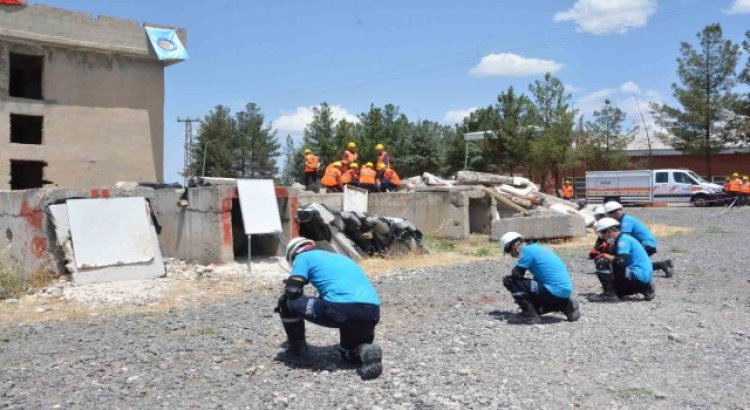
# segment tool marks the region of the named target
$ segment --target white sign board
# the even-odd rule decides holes
[[[358,212],[367,213],[368,209],[368,191],[360,188],[345,185],[343,199],[343,212]]]
[[[280,215],[273,180],[243,179],[238,179],[237,182],[238,193],[244,226],[246,235],[255,234],[265,234],[282,232]]]
[[[147,262],[154,259],[154,255],[149,210],[144,198],[140,197],[131,198],[89,199],[71,200],[67,201],[69,221],[77,268],[81,269]]]

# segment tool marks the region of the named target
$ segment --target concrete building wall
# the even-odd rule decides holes
[[[40,6],[0,7],[0,189],[10,189],[10,159],[45,161],[44,179],[60,187],[81,187],[112,184],[120,180],[163,181],[164,64],[157,60],[142,26],[136,22],[103,17],[93,18],[87,14]],[[43,56],[43,100],[9,97],[9,55],[15,53]],[[44,116],[42,145],[14,144],[10,142],[10,113]]]

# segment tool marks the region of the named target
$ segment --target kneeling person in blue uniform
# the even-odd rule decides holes
[[[603,302],[618,302],[620,297],[638,294],[643,294],[646,301],[652,301],[655,297],[655,289],[652,281],[653,267],[647,253],[637,239],[620,231],[620,223],[612,218],[603,218],[596,223],[595,228],[601,237],[610,244],[608,253],[603,253],[600,257],[609,261],[612,268],[610,272],[598,271],[597,275],[603,287],[603,292],[596,299]]]
[[[534,324],[542,322],[538,315],[551,312],[561,312],[565,314],[568,321],[572,322],[580,319],[579,303],[571,296],[573,289],[572,281],[566,267],[562,261],[554,252],[537,244],[526,244],[521,235],[515,232],[507,232],[500,238],[504,253],[509,253],[515,258],[520,258],[510,275],[503,277],[503,284],[510,293],[522,311],[515,323]],[[533,279],[524,279],[526,270],[532,271]]]
[[[363,380],[377,378],[382,372],[382,350],[377,344],[373,344],[375,326],[379,323],[381,302],[376,291],[361,269],[353,260],[341,255],[317,249],[313,241],[303,237],[298,237],[291,240],[286,247],[285,256],[292,268],[291,275],[286,281],[285,292],[279,300],[277,310],[280,314],[284,329],[288,339],[287,353],[291,356],[303,356],[307,354],[307,346],[305,336],[305,320],[326,327],[340,329],[340,352],[345,360],[360,365],[358,372]],[[320,298],[306,297],[302,289],[308,282],[312,284],[320,294]]]

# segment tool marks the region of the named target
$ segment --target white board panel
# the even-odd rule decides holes
[[[238,179],[237,182],[238,193],[244,226],[245,234],[264,234],[282,232],[281,222],[273,180],[245,179]]]
[[[145,199],[139,196],[131,198],[85,199],[67,201],[69,221],[76,264],[78,270],[82,269],[150,262],[155,258],[149,211]]]
[[[368,191],[363,189],[349,186],[350,185],[345,185],[344,189],[343,204],[343,210],[346,212],[360,212],[367,213],[368,207]]]

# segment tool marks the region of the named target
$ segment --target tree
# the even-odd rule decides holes
[[[412,128],[412,134],[400,144],[401,152],[398,162],[398,167],[399,173],[406,176],[421,175],[425,172],[435,173],[439,173],[441,155],[439,147],[442,139],[445,127],[435,122],[425,120],[417,124],[414,124]]]
[[[561,81],[547,72],[541,81],[537,80],[529,86],[535,106],[535,118],[536,134],[531,141],[529,161],[535,171],[539,171],[543,174],[551,173],[555,179],[554,184],[556,185],[560,178],[560,173],[575,166],[572,160],[572,131],[575,113],[570,107],[571,95],[567,93]]]
[[[508,168],[512,176],[514,167],[528,164],[530,143],[534,133],[535,108],[530,99],[524,95],[517,95],[511,86],[507,91],[498,95],[495,110],[497,116],[498,126],[495,137],[490,136],[489,141],[492,146],[490,160],[497,165],[495,170],[499,171],[504,167]]]
[[[632,132],[627,132],[623,130],[623,125],[627,115],[620,108],[612,106],[611,102],[607,99],[601,109],[593,113],[594,120],[586,123],[586,129],[588,132],[588,137],[587,146],[585,146],[590,163],[600,169],[608,170],[621,168],[627,165],[627,158],[625,154],[625,150],[629,141],[632,140]]]
[[[304,144],[306,148],[310,149],[318,156],[323,167],[329,163],[339,158],[342,148],[336,144],[334,132],[334,120],[331,108],[325,101],[320,106],[313,108],[313,119],[307,126],[304,131]]]
[[[272,130],[270,125],[263,127],[264,116],[258,106],[253,103],[248,103],[244,111],[238,112],[235,116],[236,131],[232,146],[234,167],[237,171],[237,176],[244,178],[274,178],[278,172],[275,159],[279,156],[280,145],[276,137],[276,132]]]
[[[281,183],[287,186],[291,185],[295,182],[303,181],[303,172],[304,160],[303,151],[304,149],[296,147],[291,135],[286,136],[284,148],[285,161],[281,176]]]
[[[677,59],[678,65],[678,74],[682,85],[672,84],[673,94],[682,107],[678,108],[662,104],[651,104],[657,123],[668,131],[669,135],[663,136],[664,140],[678,150],[693,154],[701,154],[705,157],[706,174],[712,178],[711,155],[717,152],[732,138],[731,127],[731,109],[736,106],[736,97],[732,92],[736,79],[735,71],[739,55],[739,46],[728,40],[723,39],[722,30],[720,24],[712,24],[704,28],[697,36],[699,43],[697,50],[691,43],[683,42],[680,49],[681,56]]]
[[[497,158],[502,149],[504,142],[503,138],[490,141],[491,134],[486,134],[485,139],[480,141],[475,141],[467,144],[464,140],[464,134],[473,132],[488,131],[496,131],[499,126],[499,121],[498,114],[494,106],[491,105],[486,107],[480,108],[470,113],[456,128],[458,135],[461,139],[460,146],[465,150],[461,152],[461,167],[458,169],[464,169],[464,164],[466,164],[466,169],[483,172],[490,172],[494,167],[492,161]],[[468,155],[465,154],[468,147]]]
[[[747,144],[750,144],[750,91],[738,100],[735,107],[735,118],[732,124],[733,127],[737,132],[738,139]],[[744,68],[740,73],[739,81],[748,86],[750,86],[750,57],[749,56]],[[742,44],[746,54],[750,55],[750,30],[745,33],[745,39]]]
[[[236,128],[236,120],[231,115],[229,108],[218,104],[201,122],[197,135],[196,142],[193,148],[193,155],[194,161],[191,167],[202,175],[214,177],[235,177],[232,150],[232,141]]]

